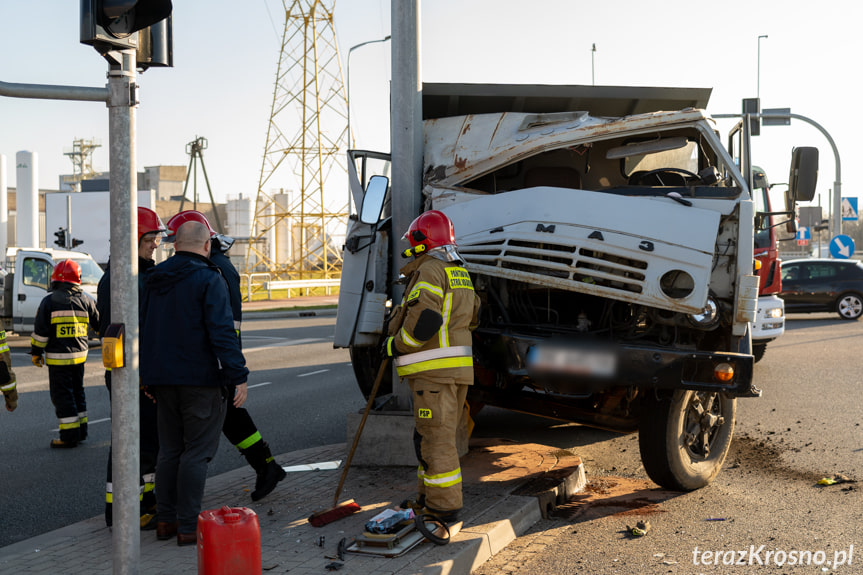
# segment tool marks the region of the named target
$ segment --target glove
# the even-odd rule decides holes
[[[4,397],[7,411],[12,412],[17,408],[18,394],[17,389],[12,389],[4,392]]]
[[[396,357],[401,354],[396,347],[393,336],[386,338],[383,342],[380,350],[380,354],[382,358],[387,358]]]
[[[43,367],[45,364],[44,357],[41,355],[33,355],[32,357],[32,361],[33,365],[39,367]]]

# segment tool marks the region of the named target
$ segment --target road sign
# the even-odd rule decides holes
[[[830,254],[835,258],[842,259],[848,259],[853,255],[855,247],[853,239],[849,236],[843,234],[835,236],[830,242],[829,247]]]
[[[796,238],[798,241],[803,240],[810,240],[811,236],[809,228],[805,226],[800,226],[798,229]]]
[[[842,221],[858,221],[858,197],[843,197],[841,200],[841,207]]]

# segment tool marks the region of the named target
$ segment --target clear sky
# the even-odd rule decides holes
[[[756,1],[727,0],[719,3],[695,3],[687,0],[578,2],[571,0],[424,0],[421,5],[422,48],[421,78],[431,82],[574,84],[713,87],[710,113],[739,113],[742,98],[755,97],[759,87],[758,36],[767,35],[760,42],[760,95],[763,108],[785,108],[817,121],[832,135],[842,157],[842,196],[857,196],[863,179],[855,165],[863,150],[860,134],[858,58],[863,57],[863,4],[850,2]],[[204,158],[215,198],[256,195],[286,11],[280,0],[176,0],[174,11],[175,68],[151,70],[139,76],[138,166],[189,165],[185,145],[200,135],[210,140]],[[90,47],[79,44],[79,2],[71,0],[0,0],[0,80],[5,82],[93,86],[104,86],[107,63]],[[71,173],[72,163],[63,154],[76,138],[94,138],[102,142],[93,159],[96,170],[108,170],[108,113],[103,104],[0,98],[0,153],[7,155],[8,185],[15,186],[15,153],[23,149],[39,153],[39,187],[56,190],[60,174]],[[358,148],[389,151],[388,118],[389,43],[369,45],[353,52],[350,71],[353,128]],[[836,178],[834,155],[826,139],[814,128],[794,119],[791,127],[764,127],[754,146],[754,162],[766,169],[771,182],[786,182],[791,147],[811,144],[822,151],[818,188],[824,206]],[[335,21],[343,64],[351,46],[390,34],[390,0],[336,0]],[[725,133],[732,123],[723,119],[718,126]],[[199,177],[199,194],[206,191]]]

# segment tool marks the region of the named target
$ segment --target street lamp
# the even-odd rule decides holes
[[[757,57],[757,96],[760,100],[760,43],[762,38],[768,38],[768,35],[759,35],[757,38],[758,51],[757,52],[758,56]]]
[[[350,61],[351,53],[356,49],[369,44],[385,42],[391,39],[391,35],[388,35],[383,38],[374,40],[366,41],[353,46],[349,49],[346,63],[347,89],[347,110],[348,132],[348,146],[350,149],[353,145],[353,143],[350,116],[351,105],[350,94]]]

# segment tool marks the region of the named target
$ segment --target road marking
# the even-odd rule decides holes
[[[261,383],[252,385],[248,385],[247,388],[248,389],[252,389],[254,388],[272,384],[272,382],[263,382]]]
[[[290,340],[286,340],[270,344],[263,345],[256,347],[246,348],[242,349],[244,353],[255,351],[265,350],[277,347],[281,347],[302,345],[312,343],[316,343],[325,341],[325,338],[303,338],[305,339]]]
[[[318,370],[316,371],[303,374],[300,374],[296,377],[304,377],[317,374],[324,373],[330,370],[326,369],[322,369],[324,370]]]

